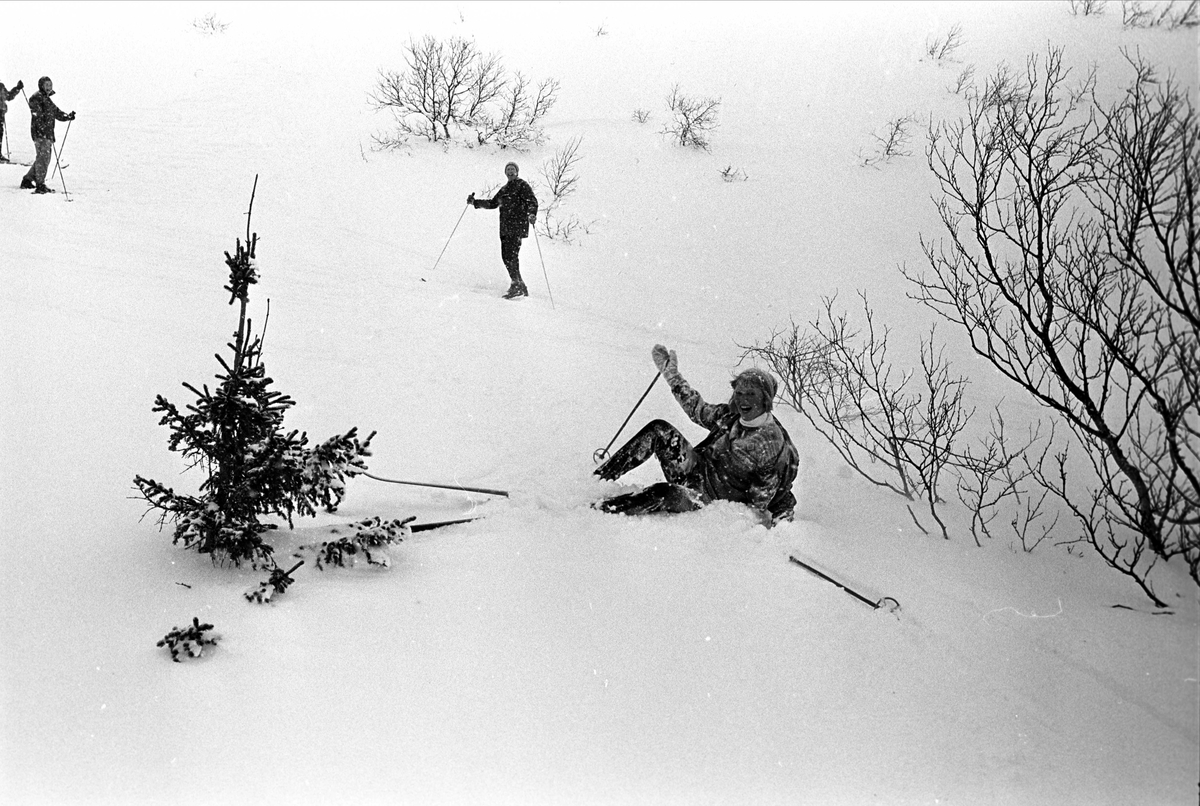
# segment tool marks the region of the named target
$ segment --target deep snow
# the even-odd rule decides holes
[[[1073,17],[1065,3],[817,4],[5,3],[0,81],[52,76],[62,108],[79,112],[63,149],[69,195],[37,197],[16,188],[24,168],[0,165],[0,367],[0,687],[0,799],[5,803],[998,803],[1195,803],[1199,773],[1197,593],[1180,568],[1162,567],[1154,580],[1174,612],[1156,616],[1137,589],[1090,554],[1046,545],[1029,555],[1002,538],[977,548],[957,516],[951,541],[919,534],[899,500],[857,479],[794,411],[777,410],[802,450],[798,519],[768,532],[734,504],[667,519],[625,519],[589,509],[596,498],[659,478],[649,466],[612,485],[593,480],[591,453],[608,442],[654,374],[648,351],[658,341],[678,350],[682,373],[711,400],[720,400],[744,346],[818,311],[821,295],[866,290],[909,358],[930,318],[907,299],[897,264],[921,262],[917,233],[939,234],[921,149],[878,170],[858,166],[854,153],[893,115],[960,116],[964,102],[945,88],[967,63],[983,74],[1059,44],[1077,67],[1094,61],[1109,92],[1127,77],[1118,47],[1137,46],[1197,88],[1196,34],[1122,31],[1116,4],[1102,18]],[[256,322],[271,302],[265,362],[277,388],[298,400],[287,421],[318,440],[351,427],[378,431],[370,470],[382,476],[510,489],[508,500],[354,480],[342,509],[278,534],[280,556],[358,517],[487,515],[476,523],[413,536],[394,551],[392,569],[300,570],[297,584],[271,606],[248,605],[241,593],[265,576],[178,550],[131,496],[134,474],[194,486],[150,408],[157,393],[187,403],[181,382],[210,382],[237,318],[220,286],[258,174],[253,213],[262,279],[251,295]],[[379,68],[402,68],[401,43],[422,34],[470,36],[528,75],[562,82],[544,146],[516,156],[526,179],[571,136],[582,136],[579,190],[564,210],[595,224],[578,245],[530,240],[521,254],[532,299],[505,303],[493,212],[467,210],[449,242],[466,194],[499,184],[509,153],[415,145],[409,152],[372,152],[370,135],[389,124],[365,102]],[[658,134],[672,83],[723,100],[712,153],[678,150]],[[221,643],[199,660],[175,665],[154,642],[195,615],[215,625]],[[1038,414],[958,345],[949,349],[982,411],[1003,395],[1015,419]],[[873,611],[787,561],[794,553],[867,594],[901,601],[899,617]],[[660,416],[701,437],[659,384],[622,435]],[[954,66],[922,62],[922,45],[960,22],[966,41]],[[7,113],[13,159],[32,159],[22,98]],[[205,37],[191,23],[212,12],[231,27]],[[723,167],[743,169],[747,182],[722,182]]]

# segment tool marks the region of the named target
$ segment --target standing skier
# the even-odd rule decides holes
[[[14,100],[16,96],[23,88],[23,81],[18,80],[17,84],[11,91],[7,90],[4,84],[0,82],[0,145],[3,145],[5,130],[5,120],[7,108],[7,102]],[[6,163],[11,161],[0,151],[0,163]]]
[[[695,423],[710,430],[708,436],[693,449],[678,429],[663,420],[653,420],[594,472],[600,478],[612,481],[656,455],[667,481],[599,502],[596,506],[603,511],[630,514],[693,511],[717,499],[746,503],[769,525],[792,519],[796,500],[790,490],[798,472],[798,452],[781,423],[771,412],[778,381],[762,369],[752,368],[739,373],[732,382],[733,393],[729,403],[709,404],[679,375],[675,353],[658,344],[652,350],[653,360],[684,412]]]
[[[504,170],[508,181],[490,200],[476,200],[473,193],[468,196],[467,203],[478,209],[491,209],[500,208],[499,221],[499,232],[502,258],[511,280],[511,286],[503,296],[507,300],[529,295],[520,273],[519,254],[522,239],[528,237],[530,225],[536,223],[538,202],[529,184],[518,177],[519,169],[515,162],[508,162]]]
[[[20,187],[24,189],[34,189],[36,193],[42,194],[55,192],[44,184],[53,152],[55,120],[70,121],[75,119],[75,111],[65,115],[50,98],[54,93],[51,78],[43,76],[38,82],[39,91],[28,98],[31,114],[31,136],[34,142],[36,155],[33,165],[23,178]]]

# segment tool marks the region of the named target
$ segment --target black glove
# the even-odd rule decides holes
[[[67,115],[67,120],[72,121],[75,119],[76,115],[77,114],[73,111]]]
[[[475,199],[474,193],[471,193],[467,198],[467,204],[469,204],[474,205]]]
[[[24,85],[23,86],[23,81],[19,80],[16,86],[17,91],[18,90],[22,90]]]

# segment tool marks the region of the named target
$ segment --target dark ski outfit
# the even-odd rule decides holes
[[[3,83],[0,83],[0,145],[3,145],[5,130],[5,122],[7,107],[7,102],[14,100],[17,95],[23,88],[23,82],[19,80],[17,84],[12,90],[8,90]],[[8,159],[0,152],[0,162],[8,162]]]
[[[528,237],[530,222],[536,218],[538,203],[530,184],[514,175],[490,200],[481,200],[472,198],[471,202],[475,209],[494,209],[499,207],[499,233],[502,259],[510,277],[512,284],[506,297],[529,295],[520,273],[519,254],[522,239]]]
[[[753,426],[745,423],[729,403],[709,404],[677,373],[669,379],[673,395],[691,421],[710,430],[708,436],[694,449],[674,426],[662,420],[653,420],[595,471],[595,475],[612,481],[655,455],[667,480],[640,491],[610,498],[597,504],[602,511],[632,514],[693,511],[714,500],[727,500],[748,504],[772,523],[791,519],[797,502],[791,489],[798,472],[798,452],[784,427],[769,410]],[[762,370],[748,370],[738,377],[753,376],[767,386],[773,399],[776,381]]]
[[[31,137],[34,142],[36,154],[34,162],[22,181],[21,188],[34,188],[40,193],[52,192],[44,184],[53,152],[53,144],[55,140],[55,121],[69,121],[75,118],[74,112],[67,114],[62,112],[50,98],[54,93],[52,87],[46,90],[46,85],[51,83],[48,77],[42,77],[39,81],[39,91],[30,96],[28,100],[31,113]]]

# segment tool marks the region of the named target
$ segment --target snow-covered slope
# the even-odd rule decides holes
[[[1197,593],[1179,568],[1160,569],[1174,614],[1152,615],[1136,588],[1092,556],[1046,545],[1031,554],[998,540],[979,549],[957,521],[950,542],[918,533],[901,501],[857,479],[794,411],[778,410],[802,450],[798,520],[769,531],[733,504],[673,518],[625,519],[588,508],[597,497],[659,479],[653,466],[610,484],[592,478],[592,453],[607,444],[655,373],[648,352],[657,341],[678,350],[683,375],[717,401],[746,345],[819,310],[821,295],[867,290],[904,351],[929,327],[895,267],[921,261],[917,233],[938,234],[921,152],[874,171],[854,156],[892,115],[960,115],[963,101],[945,88],[968,62],[982,73],[1061,43],[1073,65],[1097,62],[1103,87],[1125,79],[1118,47],[1136,46],[1196,84],[1195,35],[1121,31],[1117,9],[1100,18],[1071,17],[1068,4],[500,4],[5,4],[0,81],[53,77],[59,103],[79,118],[58,128],[70,198],[17,190],[23,168],[0,165],[0,693],[0,801],[16,804],[101,803],[1194,803],[1198,776]],[[271,606],[250,606],[240,594],[264,576],[180,551],[132,498],[134,474],[194,486],[150,409],[156,393],[187,403],[181,382],[210,382],[237,317],[226,296],[223,254],[243,232],[255,175],[253,218],[262,280],[251,294],[256,322],[270,309],[265,363],[278,388],[298,400],[288,423],[319,439],[351,427],[378,431],[370,470],[380,476],[508,489],[508,499],[354,480],[343,508],[278,534],[281,556],[358,517],[487,515],[483,521],[413,536],[394,552],[392,569],[299,570],[297,584]],[[425,34],[471,36],[516,69],[563,84],[542,148],[515,156],[527,178],[571,136],[582,137],[579,190],[565,209],[594,224],[578,244],[528,240],[521,255],[532,298],[505,303],[494,213],[462,209],[466,194],[499,184],[509,153],[416,145],[408,152],[372,152],[370,135],[389,124],[365,100],[379,68],[402,68],[402,43]],[[676,149],[658,134],[672,83],[723,100],[711,154]],[[195,615],[214,624],[221,643],[198,661],[174,665],[154,642]],[[976,400],[1022,402],[959,347],[950,349]],[[787,560],[795,554],[871,597],[896,597],[899,616],[874,611]],[[700,438],[660,383],[621,436],[660,416]],[[962,23],[961,65],[921,62],[923,43]],[[13,159],[33,158],[20,97],[7,115]],[[191,22],[212,12],[231,27],[204,37]],[[747,182],[723,182],[725,166],[745,171]]]

